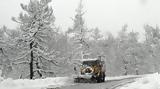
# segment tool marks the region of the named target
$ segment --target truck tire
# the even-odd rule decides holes
[[[97,79],[97,83],[99,83],[103,82],[103,75],[101,73],[98,77],[97,75],[96,81]]]
[[[105,73],[102,73],[102,79],[101,77],[103,83],[104,81],[105,83]]]
[[[101,73],[103,74],[99,74],[101,75],[96,78],[97,82],[98,83],[105,82],[105,73]]]
[[[101,83],[101,77],[100,76],[96,78],[97,82],[97,83]]]
[[[103,75],[102,80],[102,82],[105,82],[105,75]]]

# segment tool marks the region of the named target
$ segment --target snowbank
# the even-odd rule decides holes
[[[44,89],[49,86],[56,87],[65,86],[73,84],[72,81],[74,81],[70,78],[66,77],[57,77],[55,78],[38,79],[33,80],[25,79],[20,79],[16,80],[10,79],[3,80],[0,84],[0,89]]]
[[[5,78],[1,77],[2,75],[2,71],[0,69],[0,84],[4,79]]]
[[[131,78],[138,78],[146,76],[147,75],[128,75],[126,76],[122,76],[110,77],[105,77],[105,81],[112,81],[113,79],[113,81],[126,79]]]
[[[136,82],[129,84],[126,85],[118,89],[160,89],[160,74],[156,73],[154,74],[148,75],[142,78],[137,79]]]
[[[5,79],[2,77],[0,77],[0,83]]]

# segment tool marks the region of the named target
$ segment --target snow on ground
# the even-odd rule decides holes
[[[0,89],[46,89],[48,87],[54,88],[63,86],[67,86],[74,85],[73,81],[73,77],[57,77],[53,78],[37,79],[33,80],[25,79],[19,79],[15,80],[11,79],[4,79],[0,77]],[[136,82],[128,84],[125,85],[120,88],[117,89],[160,89],[160,74],[156,73],[155,74],[143,75],[136,76],[136,75],[123,76],[115,77],[106,77],[106,81],[113,80],[113,81],[115,80],[119,80],[129,78],[135,78],[135,77],[139,79],[136,79]]]
[[[149,75],[147,74],[145,75],[131,75],[121,76],[109,77],[105,77],[105,81],[111,81],[114,80],[112,81],[125,79],[132,78],[138,78],[143,77]]]
[[[1,76],[0,78],[0,83],[4,80]]]
[[[117,89],[160,89],[160,74],[156,73],[154,74],[148,75],[142,78],[137,79],[136,82],[122,86],[123,87]]]
[[[66,86],[71,85],[73,84],[73,80],[71,78],[65,77],[57,77],[55,78],[38,79],[33,80],[25,79],[19,79],[15,80],[11,79],[6,79],[0,82],[0,89],[44,89],[49,86],[55,87]]]

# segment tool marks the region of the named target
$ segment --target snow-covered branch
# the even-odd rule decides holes
[[[23,55],[19,57],[18,57],[15,59],[13,60],[16,61],[23,59],[30,54],[30,51],[27,52]]]
[[[13,62],[12,64],[16,65],[23,64],[29,64],[29,62],[27,61],[24,61],[20,62]]]

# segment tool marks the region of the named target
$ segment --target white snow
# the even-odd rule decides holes
[[[130,84],[125,85],[120,88],[117,89],[160,89],[160,74],[156,73],[154,74],[148,75],[142,78],[137,79],[136,82],[134,82]]]
[[[72,59],[77,62],[78,62],[82,63],[80,62],[89,61],[95,61],[99,59],[95,58],[91,58],[93,59],[89,58],[87,59]]]
[[[82,63],[84,61],[96,61],[97,59],[98,58],[94,58],[92,59],[81,59]]]
[[[32,80],[26,79],[19,79],[15,80],[11,79],[6,79],[0,82],[0,89],[45,89],[47,87],[55,87],[53,88],[57,87],[71,85],[73,84],[73,80],[71,78],[65,77],[55,77],[57,78],[53,78],[39,79]]]
[[[25,79],[19,79],[15,80],[11,79],[3,79],[1,76],[0,79],[0,89],[46,89],[47,87],[54,88],[63,86],[67,86],[75,84],[73,82],[73,77],[57,77],[53,78],[37,79],[33,80]],[[156,73],[155,74],[143,75],[138,76],[132,75],[127,76],[111,77],[106,77],[106,80],[119,80],[127,78],[138,77],[143,77],[141,78],[137,78],[135,82],[124,85],[116,89],[160,89],[160,74]]]
[[[2,70],[0,70],[0,83],[4,80],[2,76],[1,78],[2,74]]]
[[[131,78],[140,78],[148,75],[128,75],[126,76],[121,76],[109,77],[105,77],[105,81],[113,81],[126,79]]]

